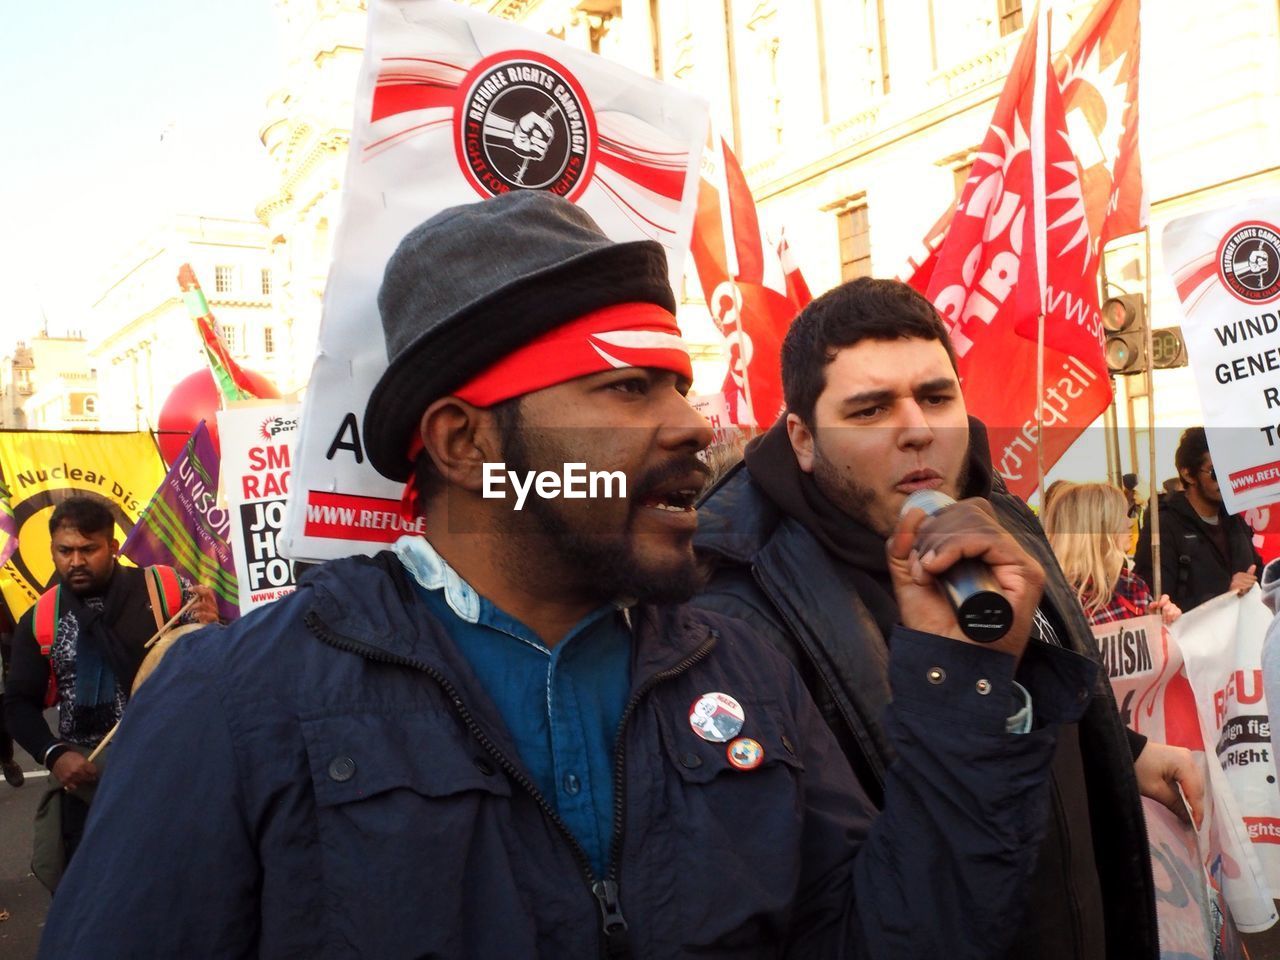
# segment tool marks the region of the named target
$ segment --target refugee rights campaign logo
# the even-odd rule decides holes
[[[537,52],[520,50],[507,51],[482,59],[468,73],[458,88],[461,96],[455,111],[455,144],[460,165],[473,187],[485,198],[519,189],[546,190],[574,201],[587,187],[595,160],[596,120],[581,85],[562,64]]]
[[[1250,304],[1268,303],[1280,296],[1280,234],[1275,226],[1262,222],[1246,222],[1231,229],[1224,237],[1218,251],[1217,263],[1220,276],[1224,285],[1237,299]]]

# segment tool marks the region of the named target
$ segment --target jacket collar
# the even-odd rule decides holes
[[[306,573],[299,584],[310,592],[308,611],[333,633],[359,646],[361,654],[373,659],[405,660],[429,666],[450,676],[470,673],[443,625],[424,604],[413,583],[414,578],[396,552],[385,551],[373,557],[355,557],[329,562]],[[628,611],[634,641],[632,687],[646,681],[650,675],[674,667],[705,643],[712,629],[702,615],[690,607],[637,605]],[[455,612],[464,615],[477,594],[445,564],[436,572],[448,579],[446,571],[458,581],[445,584],[447,602]]]
[[[694,540],[695,549],[738,563],[750,563],[769,541],[780,523],[782,514],[753,481],[743,462],[738,462],[707,492],[698,508],[698,527]]]

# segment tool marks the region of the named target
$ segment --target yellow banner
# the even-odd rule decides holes
[[[17,547],[0,569],[0,591],[15,620],[31,606],[54,576],[48,522],[53,509],[64,499],[80,493],[100,498],[111,510],[117,523],[116,538],[122,542],[166,474],[151,434],[147,433],[73,433],[46,431],[23,432],[0,432],[0,477],[16,529]]]

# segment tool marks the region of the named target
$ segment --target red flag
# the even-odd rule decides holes
[[[1142,181],[1138,140],[1139,0],[1100,0],[1073,36],[1055,65],[1067,116],[1070,145],[1079,163],[1090,235],[1104,245],[1111,239],[1142,230],[1147,221],[1147,203]],[[954,205],[946,210],[925,236],[920,250],[909,258],[898,275],[922,293],[928,289],[939,251],[955,211]]]
[[[193,270],[189,264],[185,263],[179,267],[178,281],[184,302],[201,338],[215,383],[218,387],[223,408],[230,402],[259,397],[259,393],[249,381],[244,372],[230,355],[216,328],[216,323]]]
[[[779,359],[782,340],[793,317],[811,298],[808,287],[792,259],[784,238],[775,249],[763,243],[754,201],[734,155],[722,138],[705,150],[691,248],[696,269],[711,316],[728,343],[729,369],[723,390],[733,424],[768,427],[783,409]]]
[[[1037,485],[1036,450],[1043,441],[1046,466],[1050,466],[1110,402],[1111,391],[1102,354],[1096,283],[1098,246],[1085,214],[1080,172],[1068,140],[1067,119],[1058,82],[1046,59],[1043,101],[1035,100],[1036,24],[1030,25],[1014,61],[987,134],[933,264],[927,294],[950,325],[968,410],[987,424],[996,468],[1014,493],[1026,498]],[[1045,310],[1045,437],[1040,438],[1036,396],[1037,332],[1042,296]],[[1043,224],[1035,216],[1036,165],[1043,165]],[[1032,123],[1033,111],[1043,111],[1043,125]],[[1033,129],[1044,139],[1032,141]]]

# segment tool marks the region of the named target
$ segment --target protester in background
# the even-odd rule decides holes
[[[12,666],[5,694],[6,718],[11,732],[20,745],[50,770],[66,794],[61,805],[61,826],[66,858],[70,860],[80,840],[88,812],[88,800],[98,780],[98,767],[85,758],[121,718],[135,673],[145,654],[144,644],[164,619],[153,610],[143,570],[118,564],[114,517],[103,501],[82,495],[64,499],[53,511],[49,521],[52,557],[57,580],[51,636],[38,640],[35,618],[39,602],[19,619],[13,642]],[[197,604],[185,618],[187,622],[213,623],[219,617],[211,588],[182,582],[182,602],[198,596]],[[51,674],[56,682],[58,733],[51,731],[43,716]],[[42,640],[50,645],[47,653],[42,651]]]
[[[886,663],[901,641],[890,639],[912,610],[892,584],[884,544],[911,492],[936,489],[960,501],[933,519],[956,523],[994,522],[1034,555],[1046,576],[1045,593],[1035,613],[1032,640],[1015,679],[1023,683],[1066,653],[1097,659],[1097,645],[1033,515],[994,475],[984,425],[967,416],[946,326],[930,302],[902,282],[866,278],[843,284],[810,303],[793,322],[782,346],[782,379],[788,413],[746,451],[744,465],[728,474],[700,508],[703,520],[694,544],[714,570],[711,584],[695,603],[749,622],[796,664],[869,796],[887,804],[893,793],[885,775],[896,753],[880,721],[890,697]],[[1152,742],[1123,728],[1107,678],[1099,673],[1092,685],[1093,702],[1078,723],[1063,726],[1053,768],[1053,810],[1044,812],[1044,838],[1036,870],[1024,885],[1030,901],[1025,917],[1010,917],[1011,960],[1153,960],[1158,954],[1154,890],[1139,790],[1178,811],[1184,809],[1176,787],[1181,782],[1198,813],[1204,785],[1188,751]],[[936,559],[924,551],[913,566],[926,582],[936,570]],[[939,741],[948,731],[941,719],[932,728]]]
[[[14,754],[14,741],[8,732],[4,717],[4,688],[8,673],[11,656],[12,635],[15,625],[4,604],[0,601],[0,771],[9,785],[16,788],[22,786],[25,781],[25,776]]]
[[[1159,612],[1166,625],[1172,624],[1182,613],[1166,594],[1154,600],[1147,584],[1128,568],[1126,551],[1130,535],[1130,521],[1126,495],[1108,483],[1067,484],[1041,518],[1044,529],[1068,584],[1074,589],[1091,624],[1105,623]]]
[[[944,539],[914,516],[894,526],[890,579],[905,611],[887,665],[897,697],[884,718],[887,741],[904,761],[887,771],[891,800],[877,817],[794,671],[745,625],[680,603],[698,583],[692,543],[710,428],[685,399],[692,367],[676,326],[665,251],[654,241],[611,242],[580,207],[548,193],[518,191],[443,211],[406,236],[388,264],[378,300],[390,362],[366,407],[362,439],[373,466],[406,486],[405,511],[425,518],[425,535],[403,536],[389,553],[334,561],[310,573],[293,594],[240,620],[217,637],[199,633],[176,648],[130,706],[89,833],[47,920],[43,958],[438,957],[763,957],[1003,960],[1049,805],[1046,777],[1058,726],[1084,710],[1096,666],[1067,654],[1029,683],[1032,707],[1010,681],[1039,596],[1037,567],[1012,539],[988,523]],[[937,549],[939,572],[962,551],[992,563],[1015,608],[1015,629],[992,649],[965,641],[942,594],[907,561],[911,550]],[[571,462],[624,474],[625,498],[544,499],[542,480]],[[485,496],[496,463],[539,485],[521,511],[510,497]]]
[[[1066,487],[1069,481],[1061,480],[1056,480],[1048,485],[1046,489],[1038,510],[1039,515],[1043,516],[1054,499],[1060,491]]]
[[[1161,587],[1178,607],[1186,613],[1210,599],[1230,591],[1242,596],[1255,584],[1262,560],[1253,546],[1252,532],[1243,518],[1226,512],[1203,426],[1185,429],[1175,454],[1175,464],[1185,490],[1167,495],[1159,503]],[[1146,583],[1153,583],[1150,510],[1142,530],[1135,558],[1135,571]]]
[[[1129,533],[1124,546],[1124,551],[1127,557],[1132,557],[1135,553],[1140,535],[1141,522],[1143,509],[1143,502],[1138,493],[1139,478],[1137,474],[1127,473],[1122,476],[1122,486],[1127,508],[1127,515],[1129,522]]]

